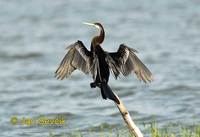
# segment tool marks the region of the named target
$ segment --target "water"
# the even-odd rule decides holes
[[[105,0],[98,1],[88,0],[82,1],[48,0],[44,1],[36,0],[0,0],[0,7],[0,79],[1,79],[0,86],[0,134],[5,137],[22,136],[47,136],[51,133],[58,135],[67,134],[79,130],[87,136],[87,132],[92,128],[99,129],[102,125],[112,127],[116,130],[126,129],[121,117],[117,109],[111,101],[106,101],[102,100],[98,89],[90,89],[89,84],[92,80],[90,76],[86,76],[82,73],[77,71],[69,78],[62,81],[54,79],[54,73],[60,61],[66,52],[65,47],[79,39],[83,41],[89,48],[91,38],[97,33],[94,29],[84,25],[80,22],[86,21],[90,22],[97,21],[103,22],[106,32],[106,39],[102,46],[106,51],[115,51],[120,43],[125,43],[139,51],[138,55],[150,69],[154,75],[155,81],[151,84],[146,85],[136,80],[135,76],[123,77],[117,81],[111,78],[109,83],[112,88],[116,90],[118,94],[125,104],[139,127],[147,136],[149,135],[142,123],[149,123],[155,119],[162,128],[170,123],[178,123],[187,126],[200,122],[200,82],[200,65],[200,30],[200,2],[197,0],[175,0],[171,1],[163,0],[147,0],[137,1],[129,0],[125,1]],[[12,125],[10,122],[11,117],[15,116],[20,119],[25,118],[29,118],[36,119],[43,115],[49,118],[55,118],[59,115],[65,116],[67,124],[61,127],[55,126],[40,126]]]

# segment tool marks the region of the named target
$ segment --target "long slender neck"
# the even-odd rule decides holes
[[[104,41],[105,34],[104,30],[102,26],[98,26],[100,27],[100,33],[97,37],[96,35],[92,40],[91,46],[92,44],[92,46],[99,45]]]

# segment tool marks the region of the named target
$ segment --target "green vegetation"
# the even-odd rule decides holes
[[[150,125],[148,128],[145,128],[145,137],[147,136],[150,137],[200,137],[200,125],[195,125],[185,128],[187,127],[184,127],[176,125],[172,125],[165,128],[158,128],[157,124],[155,122],[151,124]],[[89,137],[130,137],[130,134],[129,134],[127,129],[126,128],[118,130],[116,127],[108,125],[109,124],[102,124],[101,126],[97,127],[91,127],[89,130],[85,131],[76,131],[72,133],[65,133],[57,135],[53,133],[51,133],[50,132],[49,137]]]
[[[191,127],[186,128],[184,127],[179,127],[179,130],[177,131],[172,131],[173,126],[169,128],[159,129],[158,128],[156,124],[154,122],[151,126],[151,137],[200,137],[200,125],[195,125]]]

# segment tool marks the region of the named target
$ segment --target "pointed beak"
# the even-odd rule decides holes
[[[101,28],[97,25],[93,23],[83,22],[83,24],[96,27],[98,29],[99,29]]]
[[[86,22],[83,22],[83,24],[93,26],[95,26],[95,24]]]

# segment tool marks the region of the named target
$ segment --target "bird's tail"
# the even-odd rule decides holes
[[[109,85],[105,83],[101,83],[100,89],[101,87],[101,92],[103,99],[107,99],[108,98],[114,101],[118,104],[120,104],[120,101],[119,100],[112,91],[112,89],[108,86]]]

